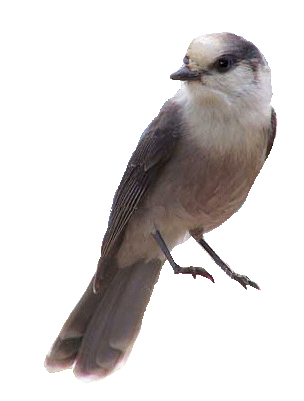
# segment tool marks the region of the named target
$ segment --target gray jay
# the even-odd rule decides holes
[[[104,237],[96,273],[81,299],[68,318],[46,358],[45,366],[50,371],[59,371],[73,366],[75,375],[86,380],[102,378],[112,373],[126,361],[139,332],[143,316],[163,264],[167,259],[175,272],[204,276],[213,281],[212,276],[202,267],[180,267],[173,259],[170,253],[172,249],[192,236],[225,272],[244,287],[250,286],[259,289],[258,285],[246,276],[236,273],[228,267],[206,242],[203,235],[219,226],[242,206],[272,147],[276,130],[276,115],[270,104],[272,95],[270,70],[264,57],[252,43],[231,33],[221,33],[202,36],[192,41],[183,60],[183,65],[170,79],[182,81],[181,88],[176,95],[165,103],[160,112],[144,132],[128,164],[114,198],[107,230]]]

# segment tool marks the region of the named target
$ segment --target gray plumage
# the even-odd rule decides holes
[[[87,379],[104,378],[124,363],[139,332],[143,315],[165,259],[164,253],[152,234],[156,232],[160,233],[169,251],[195,233],[196,238],[219,226],[241,207],[272,146],[276,129],[276,116],[270,105],[271,94],[270,70],[263,56],[253,44],[233,34],[213,34],[197,38],[189,46],[182,68],[170,77],[184,82],[180,91],[164,105],[160,112],[143,134],[129,162],[114,199],[107,230],[103,240],[101,254],[96,273],[86,291],[66,322],[46,359],[46,368],[51,371],[62,370],[73,366],[76,376]]]

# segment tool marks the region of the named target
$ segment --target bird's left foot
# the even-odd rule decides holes
[[[254,282],[250,280],[247,276],[238,274],[234,272],[232,272],[231,277],[233,279],[240,283],[246,290],[248,285],[259,290],[260,290],[260,287]]]
[[[212,258],[217,265],[220,266],[223,271],[231,278],[235,280],[241,284],[245,289],[247,289],[247,285],[251,286],[256,289],[260,290],[260,287],[254,282],[250,280],[247,276],[238,274],[233,271],[215,252],[206,242],[201,236],[201,232],[197,233],[193,232],[191,234],[194,238],[207,252]]]

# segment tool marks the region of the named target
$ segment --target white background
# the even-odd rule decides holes
[[[5,399],[60,400],[151,400],[158,399],[191,400],[252,400],[303,399],[303,169],[303,129],[302,125],[303,61],[302,12],[295,1],[273,5],[267,1],[239,2],[117,1],[9,1],[0,2],[1,138],[0,153],[1,183],[1,386]],[[144,318],[142,329],[126,367],[104,380],[88,384],[77,380],[71,370],[50,375],[43,367],[44,358],[66,318],[80,297],[95,270],[114,192],[142,132],[158,112],[164,102],[178,90],[180,83],[169,80],[170,74],[180,67],[190,41],[201,34],[223,31],[234,32],[255,43],[265,56],[272,70],[273,101],[278,117],[277,137],[273,150],[242,209],[221,227],[206,236],[207,241],[234,270],[247,275],[261,286],[260,292],[251,288],[246,291],[237,283],[230,280],[192,240],[174,250],[173,256],[180,265],[202,265],[215,277],[215,285],[205,279],[174,275],[169,265],[165,264]]]

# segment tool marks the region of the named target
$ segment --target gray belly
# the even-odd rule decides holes
[[[262,166],[262,151],[254,154],[229,152],[222,154],[213,150],[211,157],[209,152],[200,152],[197,148],[190,152],[188,148],[186,153],[180,152],[167,167],[150,201],[149,207],[162,205],[167,212],[167,219],[175,219],[179,217],[182,225],[189,229],[200,228],[207,232],[217,227],[230,217],[244,202],[252,185]]]
[[[118,253],[119,264],[132,263],[140,258],[149,259],[156,258],[165,259],[163,255],[151,234],[157,228],[161,233],[169,249],[173,248],[189,237],[189,230],[200,229],[205,233],[219,226],[231,216],[244,202],[252,185],[262,166],[262,151],[255,154],[238,154],[234,152],[222,154],[218,153],[214,150],[210,152],[201,152],[196,146],[193,150],[188,147],[185,152],[179,151],[163,170],[155,186],[151,188],[140,207],[134,212],[126,228],[124,240]]]

